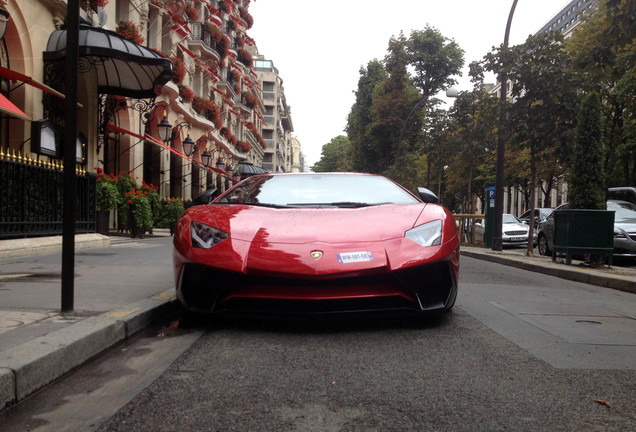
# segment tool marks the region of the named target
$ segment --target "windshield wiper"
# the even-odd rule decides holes
[[[342,202],[318,203],[288,203],[287,206],[292,207],[305,207],[326,208],[330,207],[347,208],[357,208],[369,206],[377,204],[366,203],[364,202],[354,202],[344,201]]]

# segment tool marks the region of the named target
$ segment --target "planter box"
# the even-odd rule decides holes
[[[572,256],[576,254],[606,255],[608,265],[612,265],[613,251],[614,211],[577,209],[568,210],[558,210],[554,212],[554,230],[552,260],[556,259],[556,253],[566,253],[566,264],[571,264]]]

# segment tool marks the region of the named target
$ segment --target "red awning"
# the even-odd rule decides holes
[[[8,99],[4,95],[0,94],[0,111],[14,117],[19,118],[25,120],[30,120],[32,119],[28,116],[21,110],[17,107]]]
[[[42,90],[48,93],[56,96],[61,98],[65,98],[65,95],[54,89],[28,76],[23,74],[4,67],[0,66],[0,75],[10,80],[15,81],[20,81]]]

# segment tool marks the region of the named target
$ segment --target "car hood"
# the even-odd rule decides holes
[[[404,236],[405,232],[415,226],[419,219],[423,219],[422,223],[432,220],[444,218],[444,213],[433,210],[428,218],[423,214],[426,204],[414,205],[384,205],[356,208],[292,209],[237,205],[213,205],[207,206],[219,229],[228,233],[232,239],[255,242],[299,244],[319,241],[325,243],[339,243],[379,241]],[[431,206],[434,210],[438,206]]]
[[[622,219],[620,220],[616,220],[614,224],[615,228],[619,228],[629,233],[633,233],[636,232],[636,219]]]
[[[522,223],[506,223],[504,224],[503,225],[503,230],[506,231],[528,231],[530,226]]]

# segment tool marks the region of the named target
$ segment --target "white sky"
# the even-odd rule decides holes
[[[493,47],[502,44],[512,0],[399,0],[383,1],[361,0],[252,0],[249,11],[254,19],[254,24],[247,34],[255,40],[259,53],[273,62],[283,80],[287,102],[290,107],[295,136],[299,138],[308,168],[320,159],[322,147],[335,137],[344,133],[346,119],[355,98],[360,69],[374,59],[382,60],[386,54],[390,36],[397,36],[401,30],[408,37],[411,31],[424,29],[427,24],[438,29],[445,37],[454,39],[465,52],[463,77],[459,78],[458,90],[471,89],[467,65],[474,60],[479,60]],[[569,0],[519,0],[515,11],[510,33],[510,46],[524,42],[528,35],[535,33],[567,4]]]

